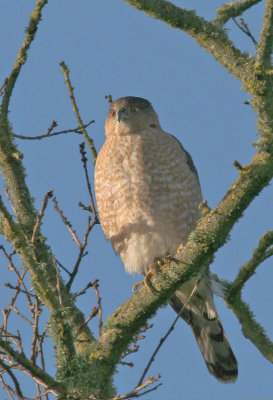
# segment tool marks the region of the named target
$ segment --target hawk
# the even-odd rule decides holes
[[[105,235],[111,242],[116,253],[120,255],[128,273],[146,273],[157,257],[164,257],[167,253],[174,256],[180,244],[185,244],[190,233],[194,228],[200,216],[199,206],[202,196],[197,172],[190,155],[176,138],[162,129],[157,115],[149,101],[138,97],[123,97],[112,102],[106,119],[105,128],[106,139],[97,158],[95,170],[95,192],[101,225]],[[185,283],[181,287],[170,300],[171,305],[191,327],[209,371],[219,380],[226,383],[235,381],[238,373],[237,362],[229,344],[216,310],[208,271],[203,276],[197,288],[186,307],[181,311],[182,307],[186,304],[196,281],[196,277]]]

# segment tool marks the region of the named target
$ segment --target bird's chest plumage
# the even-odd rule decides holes
[[[175,251],[178,245],[185,240],[197,217],[198,211],[196,201],[192,202],[191,198],[196,197],[196,179],[187,164],[186,156],[176,139],[163,132],[152,132],[144,131],[138,134],[128,135],[113,135],[108,137],[100,152],[96,163],[95,180],[96,199],[102,227],[107,238],[111,240],[114,248],[121,256],[128,270],[138,272],[138,268],[145,269],[144,264],[150,262],[151,257],[159,255],[157,253],[161,246],[160,252]],[[199,189],[198,189],[197,197],[200,202]]]

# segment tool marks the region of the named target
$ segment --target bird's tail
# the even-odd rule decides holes
[[[216,311],[213,299],[213,295],[208,275],[200,281],[200,283],[189,301],[188,300],[193,286],[192,282],[188,282],[180,288],[169,302],[176,312],[180,314],[183,319],[190,325],[210,373],[214,375],[219,381],[226,383],[234,382],[237,378],[238,374],[237,362],[224,331],[221,323]]]

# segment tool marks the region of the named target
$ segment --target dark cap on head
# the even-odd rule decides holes
[[[113,106],[118,108],[130,105],[133,105],[139,108],[140,109],[152,108],[151,103],[147,100],[143,98],[131,96],[126,96],[128,97],[124,97],[117,99],[110,104],[110,108],[113,108]]]

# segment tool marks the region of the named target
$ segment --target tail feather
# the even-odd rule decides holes
[[[176,312],[180,314],[183,319],[190,325],[207,366],[208,370],[220,381],[226,383],[234,382],[237,378],[238,374],[238,368],[236,359],[232,351],[215,308],[213,300],[213,296],[208,278],[207,277],[202,279],[197,289],[188,304],[187,303],[189,290],[190,285],[177,291],[175,295],[171,298],[170,303]],[[182,310],[184,304],[187,306]]]

